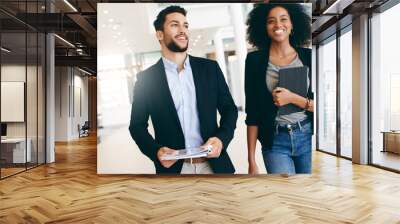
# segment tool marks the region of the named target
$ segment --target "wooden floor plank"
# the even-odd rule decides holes
[[[96,137],[92,136],[78,141],[56,144],[56,163],[42,166],[0,181],[0,223],[400,223],[400,175],[372,167],[353,164],[349,161],[318,152],[313,154],[313,175],[283,176],[279,175],[263,176],[214,176],[158,177],[142,175],[96,175]]]

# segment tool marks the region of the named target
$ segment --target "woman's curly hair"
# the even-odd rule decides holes
[[[264,4],[256,4],[253,9],[249,14],[246,25],[248,25],[247,32],[247,38],[249,43],[261,50],[262,49],[266,49],[269,47],[271,40],[267,33],[267,17],[269,13],[273,8],[277,7],[281,7],[287,10],[289,14],[293,27],[293,34],[289,38],[290,44],[294,47],[299,47],[310,44],[311,40],[311,19],[309,14],[304,6],[298,3],[294,4],[295,3],[284,4],[274,3]]]

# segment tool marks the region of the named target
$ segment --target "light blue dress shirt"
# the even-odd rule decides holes
[[[185,60],[183,69],[178,73],[178,65],[171,61],[163,57],[162,58],[170,92],[172,96],[173,100],[175,106],[185,139],[185,148],[192,148],[201,146],[204,142],[201,136],[200,131],[200,125],[197,107],[197,103],[196,94],[192,70],[190,64],[188,55]]]

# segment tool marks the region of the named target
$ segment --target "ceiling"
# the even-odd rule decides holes
[[[336,33],[336,31],[341,29],[351,24],[352,18],[360,15],[369,11],[374,13],[378,9],[383,5],[394,0],[317,0],[313,2],[313,13],[312,34],[313,44],[319,43],[321,41]]]
[[[71,0],[67,1],[61,0],[36,0],[32,1],[0,0],[0,19],[3,38],[8,38],[2,43],[13,50],[6,58],[18,58],[18,55],[25,54],[25,43],[24,32],[53,32],[57,35],[55,42],[56,65],[61,65],[78,66],[91,72],[96,74],[97,46],[97,17],[96,6],[98,1],[92,0]],[[30,57],[29,52],[35,51],[35,46],[27,44],[28,58]],[[66,43],[66,39],[70,44]]]
[[[98,7],[98,33],[99,55],[111,55],[115,54],[152,52],[160,50],[160,46],[156,38],[154,28],[152,24],[155,17],[159,10],[160,5],[156,3],[148,4],[99,4]],[[201,16],[201,10],[203,10],[209,18],[209,21],[217,20],[223,16],[216,14],[220,11],[228,13],[227,11],[229,4],[214,4],[202,5],[201,9],[197,8],[199,4],[191,4],[189,5],[183,5],[190,13],[187,14],[190,30],[189,51],[198,55],[202,55],[213,48],[212,41],[217,30],[223,29],[225,34],[224,38],[234,38],[233,30],[229,15],[224,19],[227,21],[219,21],[210,26],[207,20],[208,26],[197,22],[192,17]],[[225,47],[229,49],[229,42]],[[215,12],[210,11],[211,7]],[[197,7],[195,10],[193,7]],[[233,49],[233,45],[230,47]]]

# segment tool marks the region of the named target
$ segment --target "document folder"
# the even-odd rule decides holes
[[[165,155],[160,159],[165,160],[173,160],[182,159],[195,158],[206,157],[211,150],[211,148],[202,148],[198,147],[200,148],[192,148],[177,150],[175,154],[169,154]]]

